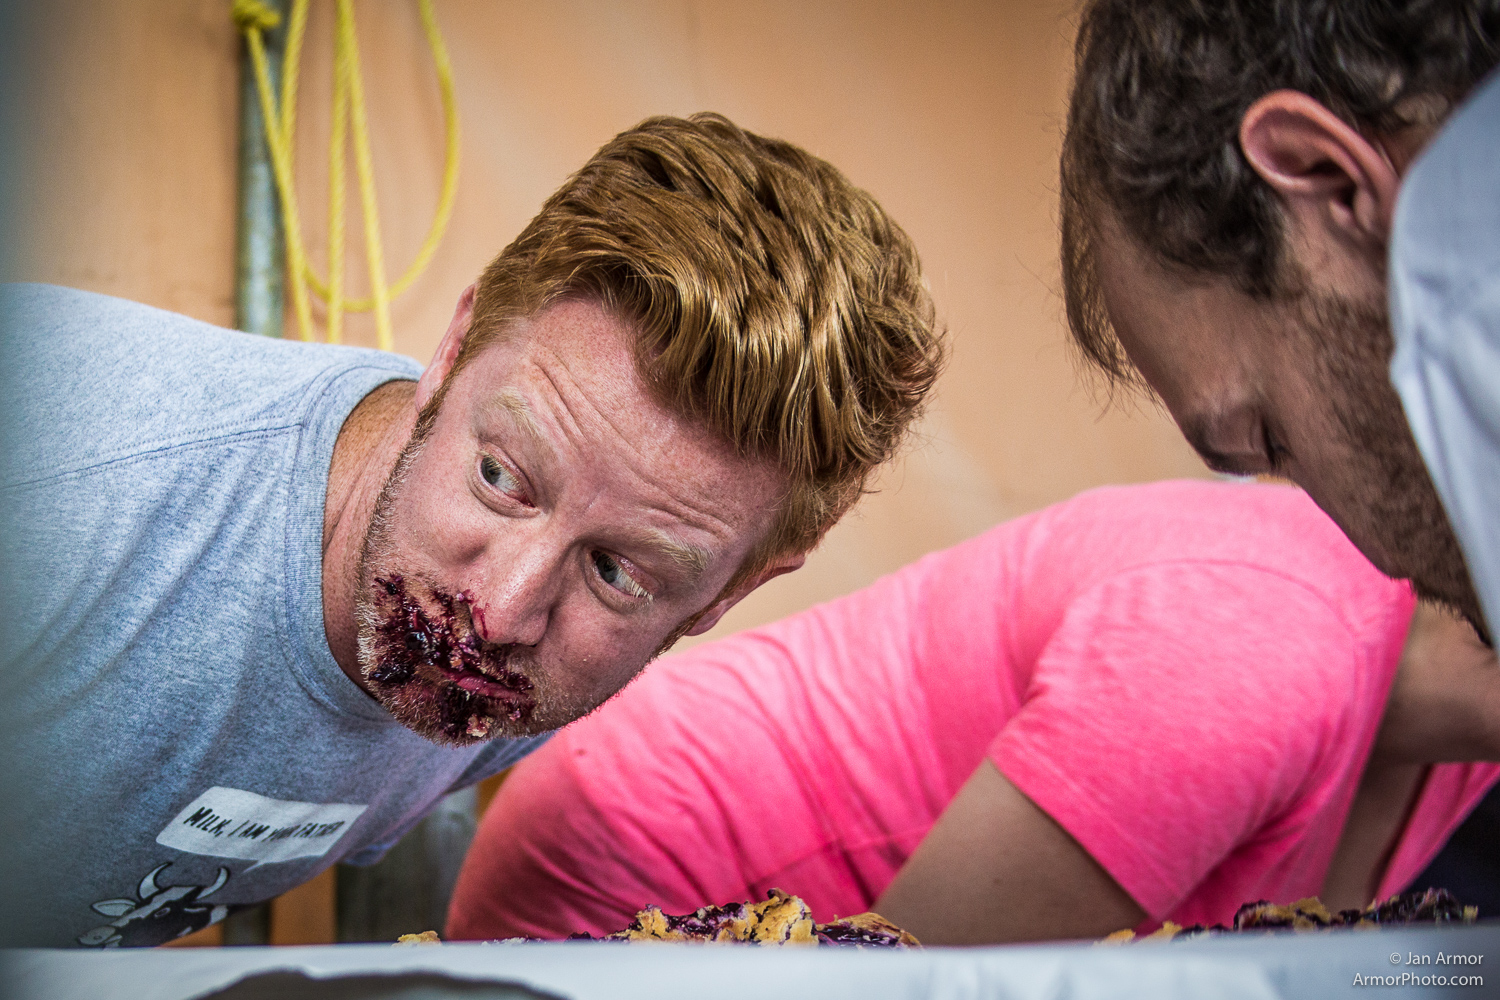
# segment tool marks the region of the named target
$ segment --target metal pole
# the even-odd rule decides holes
[[[284,236],[275,181],[253,69],[243,38],[241,42],[237,233],[236,250],[235,324],[241,330],[276,337],[282,336],[284,308],[285,259]],[[282,25],[263,34],[273,93],[279,93],[288,3],[284,0],[265,0],[266,5],[282,15]]]

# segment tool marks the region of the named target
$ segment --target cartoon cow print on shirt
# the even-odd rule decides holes
[[[109,923],[95,928],[77,938],[80,944],[88,947],[153,946],[194,932],[219,921],[228,914],[230,907],[203,902],[227,883],[231,874],[227,868],[220,867],[216,879],[210,886],[186,885],[160,886],[156,879],[172,862],[167,862],[156,867],[144,877],[137,889],[138,899],[126,898],[107,899],[92,904],[92,909],[103,916],[116,918]]]

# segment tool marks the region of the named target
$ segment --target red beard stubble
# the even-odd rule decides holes
[[[424,411],[380,493],[361,550],[356,606],[359,670],[370,692],[397,721],[424,738],[443,745],[468,746],[495,738],[534,735],[542,730],[533,723],[540,698],[536,680],[516,663],[521,653],[515,645],[485,645],[474,631],[466,594],[451,595],[435,585],[415,583],[406,575],[382,565],[391,555],[390,535],[397,499],[435,421],[436,406]],[[461,687],[454,674],[466,676],[502,692],[487,694]]]

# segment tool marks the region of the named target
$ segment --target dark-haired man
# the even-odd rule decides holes
[[[1500,81],[1479,84],[1500,59],[1500,3],[1495,0],[1407,0],[1350,4],[1331,0],[1095,0],[1084,8],[1062,164],[1064,267],[1070,325],[1083,352],[1114,378],[1148,384],[1210,466],[1230,473],[1279,475],[1299,482],[1382,571],[1412,580],[1421,594],[1457,608],[1484,635],[1500,616],[1500,485],[1500,368],[1496,204],[1500,202]],[[1423,193],[1403,193],[1403,179],[1453,109],[1473,95],[1451,126],[1463,151],[1416,169]],[[1394,347],[1385,279],[1398,200],[1404,202],[1393,257],[1402,353],[1398,394],[1389,371]],[[1473,201],[1456,204],[1455,173],[1466,174]],[[1450,208],[1435,234],[1431,221],[1445,204]]]
[[[0,944],[112,946],[160,944],[289,889],[337,861],[371,862],[443,795],[498,771],[537,746],[538,737],[594,709],[679,636],[704,629],[763,580],[792,568],[861,493],[868,474],[891,454],[936,375],[941,346],[912,244],[870,197],[807,152],[707,116],[651,119],[605,144],[462,296],[430,366],[382,352],[253,338],[117,299],[37,285],[0,292],[12,410],[0,462],[0,594],[7,617],[0,648],[4,884],[8,891]]]

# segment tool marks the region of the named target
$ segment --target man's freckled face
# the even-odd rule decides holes
[[[409,450],[384,494],[361,567],[362,624],[381,592],[378,580],[398,576],[432,610],[453,594],[462,624],[485,649],[505,649],[504,665],[534,683],[535,708],[519,719],[513,705],[475,701],[476,720],[466,736],[431,732],[421,706],[392,713],[421,734],[450,742],[545,731],[586,713],[624,685],[682,623],[709,607],[766,529],[782,477],[771,464],[738,458],[729,443],[668,410],[652,397],[636,372],[631,327],[592,302],[567,300],[516,326],[454,375],[426,440]],[[361,624],[361,661],[371,645]],[[443,689],[445,680],[431,670],[430,684]],[[490,690],[478,677],[468,687]]]

